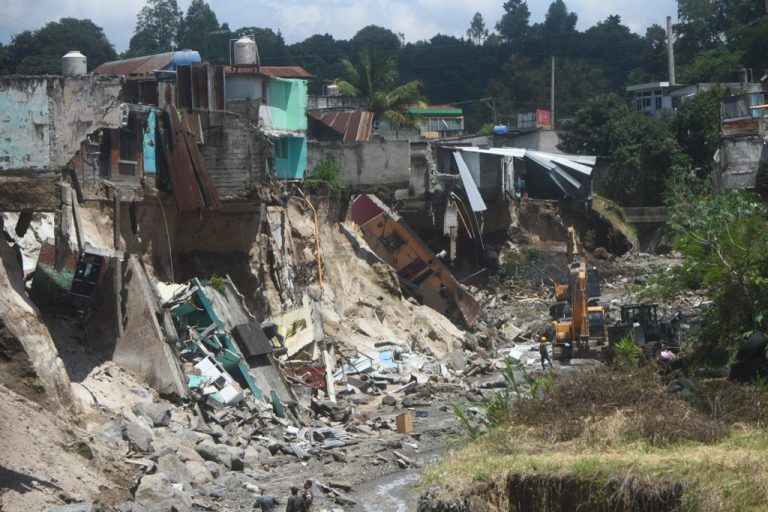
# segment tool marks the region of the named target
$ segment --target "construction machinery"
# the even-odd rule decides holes
[[[564,359],[569,359],[574,350],[582,354],[587,354],[591,350],[598,349],[607,343],[608,335],[604,307],[598,304],[600,292],[597,270],[587,268],[586,261],[574,227],[569,225],[567,242],[568,284],[556,285],[555,292],[558,303],[551,308],[550,313],[554,319],[552,325],[555,356]]]
[[[678,345],[678,336],[681,319],[678,312],[669,323],[661,320],[658,316],[658,304],[645,303],[622,305],[620,311],[620,321],[615,325],[609,328],[609,340],[611,345],[626,337],[631,337],[638,346],[642,348],[647,358],[655,358],[662,344],[673,346]]]

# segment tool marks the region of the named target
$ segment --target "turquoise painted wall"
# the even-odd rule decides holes
[[[274,140],[276,149],[275,154],[275,165],[276,177],[279,179],[294,180],[303,180],[306,173],[307,165],[307,139],[304,137],[283,137]]]
[[[10,81],[0,84],[0,170],[21,169],[45,169],[51,167],[49,104],[47,94],[47,79],[30,79],[25,81],[21,87],[12,86]]]
[[[143,139],[143,170],[144,174],[156,174],[156,149],[157,141],[155,132],[156,126],[156,110],[151,108],[146,121],[147,125],[144,132]]]
[[[307,82],[303,80],[272,78],[270,82],[270,115],[272,128],[287,130],[307,130],[306,110],[307,104]]]

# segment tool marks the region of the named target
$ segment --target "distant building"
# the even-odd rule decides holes
[[[464,124],[463,109],[450,105],[433,105],[426,107],[409,109],[409,113],[414,117],[418,125],[421,137],[425,139],[434,139],[460,136],[464,134]]]
[[[762,90],[761,84],[755,83],[719,83],[673,84],[666,82],[653,82],[627,86],[626,91],[633,94],[634,102],[634,111],[642,113],[646,113],[658,119],[664,110],[675,111],[681,104],[703,92],[718,87],[751,92]]]

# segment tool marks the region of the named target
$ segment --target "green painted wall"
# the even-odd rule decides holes
[[[277,179],[298,180],[303,180],[306,173],[307,165],[307,139],[304,137],[282,137],[278,139],[274,139],[275,147],[275,168]]]
[[[307,120],[305,111],[307,106],[307,82],[303,80],[272,78],[270,82],[270,116],[273,129],[294,130],[307,130]]]

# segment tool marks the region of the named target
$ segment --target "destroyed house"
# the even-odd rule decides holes
[[[307,168],[307,120],[306,116],[307,98],[307,80],[313,76],[301,67],[277,67],[249,65],[227,67],[226,86],[227,109],[236,111],[253,110],[258,113],[258,125],[269,138],[274,146],[273,164],[276,178],[288,180],[300,180],[304,178]]]
[[[756,190],[764,193],[768,188],[768,150],[766,150],[766,115],[768,115],[768,105],[765,92],[754,92],[746,94],[729,96],[721,101],[720,117],[721,137],[720,146],[714,157],[717,171],[713,175],[714,189],[718,194],[733,189],[745,189]]]
[[[117,77],[77,76],[8,76],[0,79],[0,110],[2,117],[0,124],[0,199],[8,212],[26,209],[41,211],[54,211],[60,202],[59,182],[63,171],[71,167],[70,162],[86,143],[88,148],[99,147],[99,135],[102,130],[119,130],[140,119],[143,114],[120,102],[121,83]],[[96,179],[120,177],[119,166],[100,168],[98,160],[105,158],[95,149],[83,157],[93,156],[96,170],[93,174]],[[135,149],[140,136],[135,133],[133,138],[125,136],[126,144]],[[25,182],[24,188],[15,185],[21,180]]]

